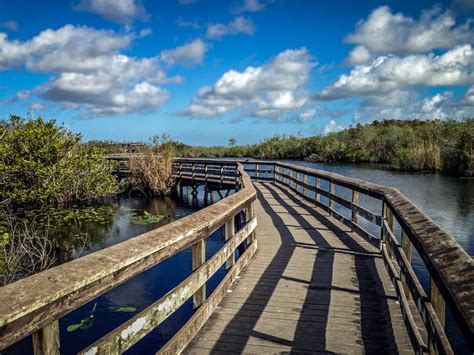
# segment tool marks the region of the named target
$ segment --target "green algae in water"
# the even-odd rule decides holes
[[[166,216],[152,214],[144,210],[143,215],[136,215],[132,217],[131,222],[135,224],[139,224],[143,225],[156,223],[160,222],[167,217],[164,217]]]

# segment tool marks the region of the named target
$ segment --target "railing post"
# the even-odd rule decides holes
[[[251,219],[255,217],[255,202],[251,202],[251,203],[247,205],[246,210],[246,222],[248,223]],[[256,238],[256,234],[255,230],[249,235],[248,240],[249,244],[251,244]]]
[[[303,175],[303,182],[305,185],[303,185],[303,194],[307,195],[306,194],[306,190],[307,192],[306,186],[307,183],[308,185],[308,175],[304,174]]]
[[[257,181],[259,177],[259,164],[255,164],[255,174]]]
[[[41,329],[34,333],[32,337],[34,354],[37,355],[56,355],[60,354],[59,324],[57,319],[51,323],[48,324]]]
[[[225,240],[227,241],[232,238],[234,237],[235,231],[235,216],[232,216],[225,224]],[[227,259],[226,264],[226,270],[228,270],[234,266],[235,262],[235,252],[233,252],[231,256]]]
[[[273,166],[273,179],[274,183],[276,183],[278,179],[278,173],[277,166],[275,163]]]
[[[208,165],[206,162],[205,167],[205,181],[207,185],[208,175]]]
[[[354,223],[357,223],[358,221],[358,214],[359,196],[359,192],[355,190],[352,190],[352,198],[353,210],[352,208],[351,218]]]
[[[330,186],[329,191],[331,195],[335,194],[335,184],[332,182],[330,182]],[[334,201],[331,196],[329,199],[329,206],[332,210],[334,207]]]
[[[383,201],[383,216],[386,221],[388,227],[393,234],[393,215],[387,203]],[[390,257],[392,256],[392,252],[391,250],[390,243],[386,243],[387,252]],[[382,226],[382,238],[384,238],[383,231],[384,228]]]
[[[316,178],[316,193],[315,197],[317,202],[320,202],[320,193],[319,193],[318,189],[320,189],[320,178]]]
[[[194,272],[197,269],[203,264],[204,264],[206,260],[205,253],[205,239],[202,240],[194,244],[192,248],[192,268]],[[193,308],[195,309],[199,307],[203,304],[206,299],[206,284],[205,284],[195,292],[193,296]]]
[[[430,297],[431,302],[437,317],[443,329],[445,325],[445,302],[434,280],[430,277],[430,284],[431,288]],[[437,350],[433,343],[432,339],[429,339],[429,346],[428,344],[430,354],[438,354]]]
[[[412,245],[406,233],[402,230],[401,241],[401,245],[403,252],[407,259],[409,263],[411,263],[412,255]],[[409,299],[410,294],[409,289],[404,276],[403,275],[400,268],[400,277],[403,288],[404,288],[407,299]]]

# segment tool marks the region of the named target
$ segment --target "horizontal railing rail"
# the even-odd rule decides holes
[[[192,317],[161,351],[170,352],[182,350],[208,318],[239,273],[256,251],[255,230],[257,223],[254,207],[256,193],[249,176],[245,172],[242,166],[234,161],[230,167],[223,163],[217,164],[235,172],[234,182],[239,184],[237,192],[203,209],[169,224],[94,253],[50,269],[2,287],[0,294],[0,349],[4,349],[29,335],[33,334],[33,346],[35,354],[58,354],[60,348],[58,319],[135,276],[169,258],[186,248],[192,248],[192,261],[193,273],[165,295],[144,310],[85,349],[80,353],[107,354],[124,352],[160,324],[191,297],[196,310]],[[219,228],[225,229],[226,244],[210,258],[206,260],[205,249],[206,238]],[[206,283],[224,263],[228,272],[212,294],[206,300]],[[236,262],[236,248],[245,241],[248,246]],[[246,216],[244,225],[237,231],[235,220],[240,215]]]
[[[474,339],[473,329],[474,321],[474,261],[448,232],[442,229],[421,211],[397,189],[329,172],[276,161],[240,160],[253,179],[270,180],[291,189],[303,198],[311,201],[360,234],[373,244],[379,246],[391,278],[396,290],[404,318],[414,349],[419,352],[453,353],[444,330],[445,322],[445,304],[447,305],[472,351]],[[419,254],[430,276],[430,295],[426,295],[411,265],[413,246]],[[422,337],[410,309],[409,299],[413,300],[428,335],[427,343]],[[378,214],[360,205],[360,195],[365,195],[380,202]],[[359,216],[380,230],[379,237],[362,227]],[[336,192],[336,186],[350,190],[351,198],[347,199]],[[400,243],[395,236],[394,220],[401,228]],[[349,212],[350,218],[344,215],[340,209]],[[323,204],[321,196],[327,198],[328,202]],[[327,189],[322,189],[322,181],[327,185]]]

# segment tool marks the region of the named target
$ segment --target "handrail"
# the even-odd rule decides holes
[[[474,261],[450,234],[441,228],[421,211],[397,189],[321,170],[275,161],[249,160],[239,160],[243,165],[255,165],[255,169],[245,169],[256,173],[251,178],[263,178],[259,175],[264,174],[263,180],[270,180],[290,188],[304,198],[311,200],[376,245],[380,244],[381,250],[386,248],[391,256],[394,251],[396,261],[400,270],[396,276],[409,291],[415,302],[429,334],[429,348],[442,353],[448,353],[452,351],[444,331],[445,313],[444,303],[447,304],[471,349],[474,349]],[[427,297],[415,275],[411,265],[411,253],[413,245],[421,257],[431,277],[431,295]],[[380,215],[375,214],[359,205],[359,192],[382,202]],[[381,239],[364,230],[357,221],[358,215],[381,227]],[[352,200],[347,200],[335,193],[335,185],[352,190]],[[394,217],[402,230],[401,245],[394,235],[393,226]],[[351,210],[351,219],[347,218],[336,210],[334,203]],[[407,327],[413,327],[407,306],[401,304]],[[329,182],[329,190],[325,190],[320,187],[320,180]],[[323,204],[320,199],[321,195],[329,198],[329,205]],[[308,184],[308,176],[315,179],[315,185]],[[415,348],[424,350],[424,343],[417,343]],[[419,334],[413,329],[413,340],[419,339]],[[313,191],[316,196],[310,196],[307,191]],[[404,296],[399,294],[400,304]]]
[[[47,349],[55,349],[52,353],[59,353],[59,334],[58,319],[136,275],[189,247],[193,247],[193,274],[166,295],[167,299],[161,299],[138,315],[146,320],[158,309],[171,313],[192,295],[199,312],[212,312],[215,303],[206,301],[205,283],[224,260],[228,266],[228,273],[218,288],[223,295],[240,270],[255,252],[257,245],[253,232],[257,222],[253,209],[256,193],[249,177],[240,164],[233,162],[237,167],[238,179],[241,185],[237,192],[203,209],[169,224],[94,253],[50,269],[2,287],[0,295],[0,349],[4,349],[32,333],[35,353],[42,353]],[[209,261],[205,261],[205,239],[214,231],[226,225],[226,244]],[[137,324],[127,324],[130,328],[125,332],[134,342],[139,340],[149,329],[137,331]],[[246,211],[246,225],[235,234],[234,221],[236,214]],[[244,240],[248,240],[249,247],[234,265],[233,261],[236,247]],[[124,351],[131,341],[125,344],[122,338],[122,342],[116,344],[118,351]],[[180,344],[186,344],[181,337]],[[158,324],[155,319],[154,328]]]

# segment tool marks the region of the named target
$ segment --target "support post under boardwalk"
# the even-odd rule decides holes
[[[205,239],[203,239],[193,245],[192,250],[192,265],[193,271],[199,268],[203,264],[204,264],[206,260],[205,253]],[[200,288],[199,288],[193,296],[193,304],[194,310],[203,304],[206,298],[206,283]]]
[[[34,333],[32,337],[34,353],[36,355],[59,355],[60,353],[59,324],[57,319],[51,323],[45,326],[41,329]]]
[[[354,190],[352,192],[352,204],[354,205],[352,210],[351,219],[354,223],[357,223],[358,221],[358,210],[357,210],[359,203],[359,192]],[[356,205],[358,206],[355,206]]]
[[[234,237],[235,231],[235,216],[233,216],[226,222],[225,227],[225,237],[226,241]],[[226,263],[226,270],[228,270],[234,266],[235,262],[235,252],[233,252],[227,260]]]

